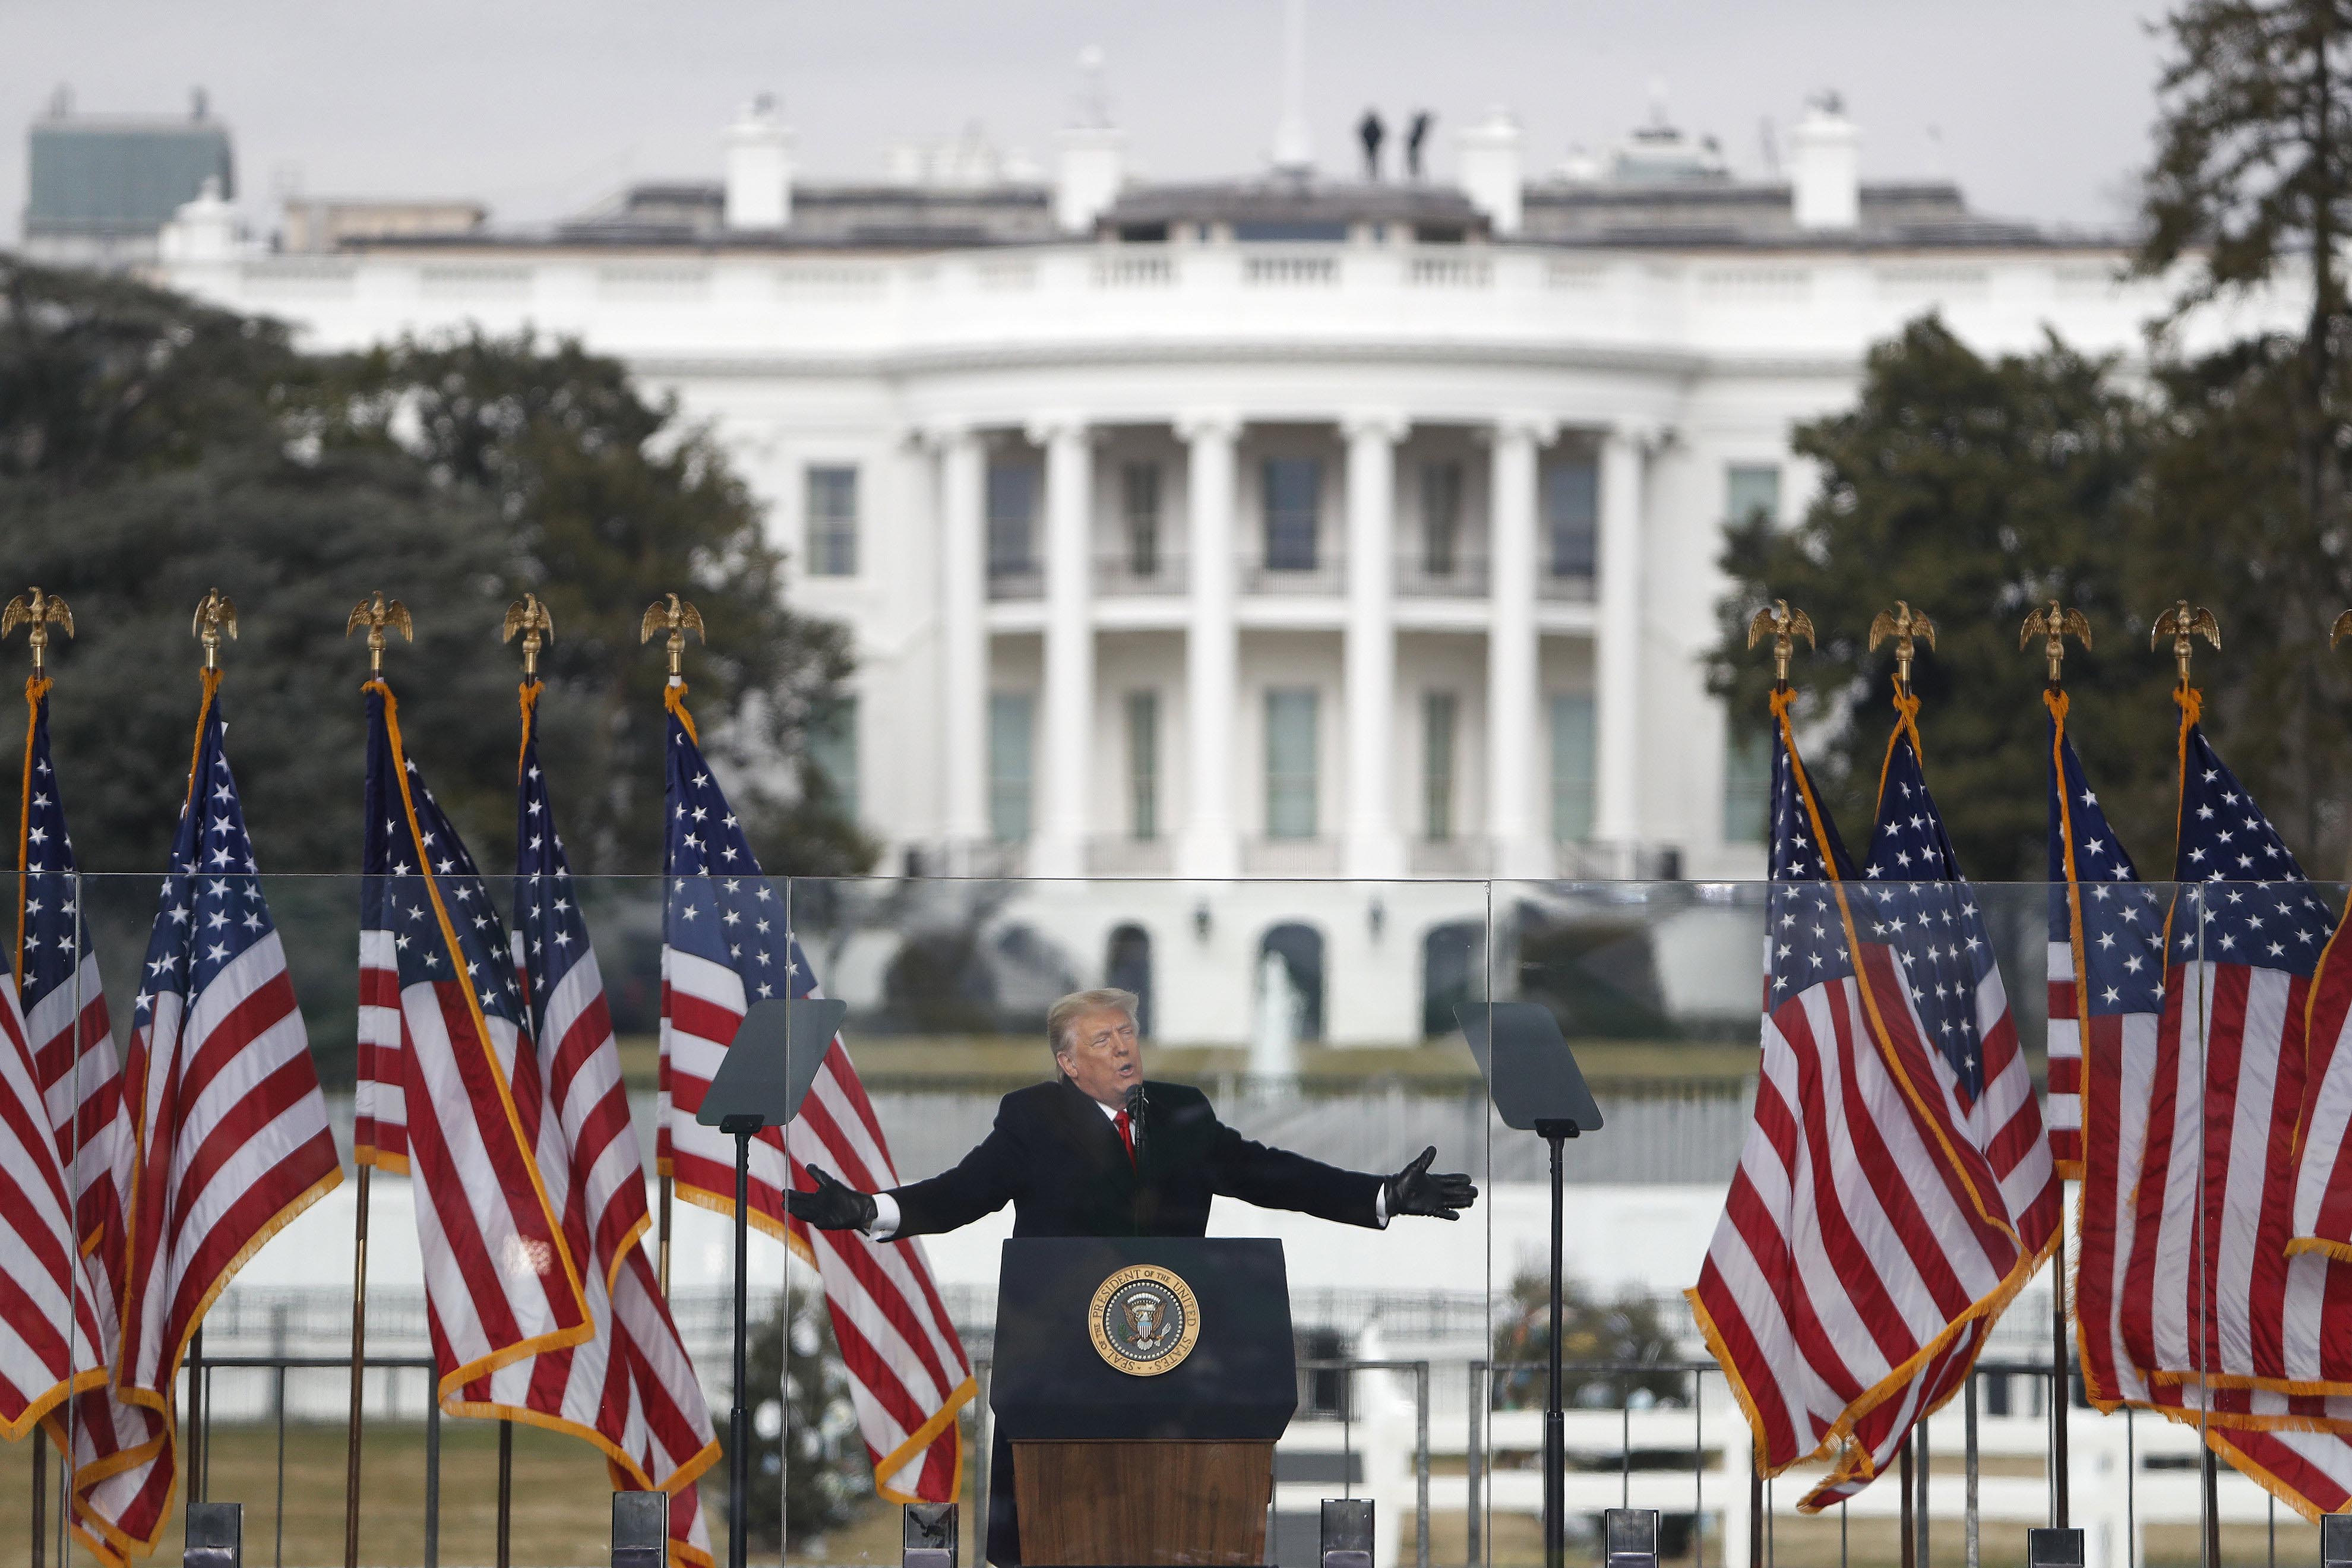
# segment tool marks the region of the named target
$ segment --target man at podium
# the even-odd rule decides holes
[[[1199,1237],[1204,1235],[1212,1199],[1220,1195],[1378,1229],[1398,1216],[1457,1217],[1478,1195],[1467,1174],[1433,1173],[1433,1145],[1390,1175],[1354,1173],[1248,1140],[1218,1121],[1205,1094],[1193,1087],[1145,1079],[1133,993],[1100,988],[1065,995],[1048,1011],[1047,1030],[1056,1077],[1004,1096],[992,1132],[954,1167],[932,1178],[874,1194],[853,1190],[819,1166],[806,1168],[814,1188],[788,1194],[791,1215],[822,1229],[859,1229],[879,1241],[950,1231],[1013,1204],[1015,1237]],[[1008,1568],[1020,1563],[1005,1455],[992,1464],[989,1559]]]

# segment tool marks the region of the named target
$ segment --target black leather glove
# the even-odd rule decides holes
[[[811,1164],[805,1169],[816,1184],[813,1191],[792,1190],[785,1199],[791,1215],[821,1230],[864,1230],[873,1223],[878,1211],[875,1197],[845,1185],[821,1166]]]
[[[1437,1152],[1433,1145],[1385,1182],[1386,1213],[1391,1217],[1412,1215],[1458,1219],[1458,1211],[1471,1206],[1477,1198],[1477,1188],[1467,1175],[1459,1173],[1432,1173],[1428,1169]]]

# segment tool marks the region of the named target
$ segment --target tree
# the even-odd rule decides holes
[[[298,354],[282,329],[119,280],[0,264],[0,515],[12,574],[63,594],[75,605],[82,635],[57,652],[56,742],[76,781],[71,808],[84,868],[146,872],[162,864],[183,783],[176,764],[193,724],[194,658],[186,617],[215,583],[238,602],[244,637],[228,654],[237,760],[264,868],[281,874],[355,869],[362,655],[342,635],[351,604],[379,586],[406,602],[419,638],[386,658],[421,760],[486,866],[509,854],[517,662],[496,640],[504,606],[528,588],[552,605],[558,637],[543,661],[542,738],[582,872],[657,869],[662,660],[636,641],[645,604],[673,586],[698,604],[712,640],[688,666],[708,750],[748,771],[734,794],[773,870],[838,874],[863,869],[873,853],[800,757],[806,731],[835,703],[851,662],[841,628],[799,616],[781,603],[781,556],[761,539],[758,508],[708,435],[635,391],[619,364],[569,345],[476,337],[332,358]]]
[[[2256,334],[2208,355],[2161,364],[2162,413],[2141,566],[2158,602],[2187,594],[2213,607],[2223,631],[2224,655],[2199,666],[2233,763],[2315,868],[2340,865],[2348,847],[2342,780],[2352,768],[2352,684],[2324,642],[2331,619],[2351,599],[2352,391],[2345,350],[2352,323],[2339,252],[2352,230],[2352,6],[2336,0],[2194,0],[2163,24],[2172,48],[2162,75],[2156,153],[2145,184],[2139,273],[2180,279],[2173,321],[2208,301],[2269,289],[2302,299],[2301,332]]]
[[[1810,613],[1821,647],[1796,664],[1807,763],[1851,840],[1871,822],[1891,714],[1892,647],[1869,650],[1865,633],[1874,615],[1902,598],[1933,617],[1939,632],[1933,653],[1922,647],[1913,677],[1930,777],[1965,868],[1978,880],[2042,879],[2046,867],[2042,659],[2017,647],[2023,616],[2053,595],[2088,614],[2096,647],[2069,654],[2070,721],[2112,818],[2142,857],[2170,844],[2171,747],[2151,738],[2169,734],[2168,662],[2151,658],[2141,640],[2161,600],[2149,595],[2130,564],[2143,513],[2139,495],[2148,438],[2142,412],[2113,382],[2111,368],[2050,340],[2035,354],[1983,359],[1930,315],[1872,352],[1854,406],[1797,428],[1792,449],[1820,467],[1821,490],[1800,523],[1785,531],[1761,517],[1733,525],[1722,561],[1735,589],[1723,604],[1710,679],[1739,723],[1763,728],[1771,661],[1745,647],[1747,621],[1759,604],[1781,597]]]
[[[2340,0],[2192,0],[2165,20],[2173,50],[2160,75],[2157,151],[2143,190],[2145,234],[2134,264],[2144,276],[2187,268],[2178,310],[2272,283],[2299,261],[2310,291],[2303,336],[2297,442],[2306,508],[2315,516],[2332,512],[2342,492],[2327,457],[2332,433],[2344,426],[2337,372],[2348,312],[2338,250],[2352,225],[2352,6]]]
[[[1629,1295],[1612,1302],[1600,1300],[1580,1281],[1564,1284],[1561,1349],[1563,1361],[1562,1396],[1564,1406],[1613,1408],[1631,1403],[1636,1407],[1687,1404],[1692,1389],[1687,1374],[1669,1370],[1641,1370],[1652,1364],[1677,1360],[1677,1344],[1654,1300]],[[1493,1334],[1496,1369],[1492,1401],[1496,1409],[1541,1408],[1547,1394],[1546,1365],[1549,1353],[1549,1285],[1547,1278],[1528,1274],[1514,1280],[1505,1315]]]
[[[804,1552],[817,1549],[810,1538],[853,1522],[875,1505],[872,1468],[861,1437],[848,1373],[835,1347],[822,1293],[804,1289],[795,1295],[788,1332],[782,1307],[756,1328],[746,1350],[747,1406],[755,1418],[747,1535],[771,1551],[777,1543],[780,1510],[785,1517],[793,1544]],[[777,1394],[789,1377],[789,1412]],[[710,1472],[724,1480],[724,1466]]]
[[[673,587],[698,602],[713,644],[688,656],[697,713],[709,752],[742,771],[730,793],[772,872],[835,875],[864,869],[873,851],[803,759],[802,739],[837,700],[850,660],[841,629],[798,616],[781,601],[780,556],[762,540],[758,509],[707,434],[633,390],[620,366],[568,344],[471,338],[343,357],[299,354],[283,329],[130,282],[0,263],[0,535],[10,576],[64,595],[75,610],[80,636],[53,648],[53,734],[83,870],[138,874],[100,898],[101,952],[135,961],[181,799],[197,693],[189,616],[208,586],[236,600],[242,637],[226,654],[232,751],[263,870],[279,876],[357,870],[364,654],[342,634],[351,605],[378,587],[408,604],[417,634],[385,660],[415,754],[484,866],[511,858],[518,660],[497,641],[505,605],[528,589],[553,605],[558,637],[543,662],[542,743],[580,872],[658,870],[662,659],[635,640],[645,604]],[[284,885],[271,894],[299,973],[348,971],[353,891]],[[347,1039],[352,992],[329,981],[303,987],[317,1039]],[[0,770],[16,776],[23,726],[0,721]]]

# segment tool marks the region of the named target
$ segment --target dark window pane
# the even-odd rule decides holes
[[[1318,565],[1320,464],[1311,458],[1270,458],[1264,464],[1265,566],[1278,571],[1313,571]]]
[[[1596,563],[1598,469],[1591,460],[1561,459],[1548,466],[1544,473],[1543,502],[1549,571],[1553,575],[1591,577],[1594,574]]]

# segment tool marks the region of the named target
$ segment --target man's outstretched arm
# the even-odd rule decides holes
[[[1433,1145],[1395,1174],[1387,1177],[1345,1171],[1301,1154],[1260,1144],[1220,1124],[1214,1152],[1217,1192],[1266,1207],[1295,1210],[1338,1222],[1381,1228],[1397,1215],[1453,1218],[1475,1201],[1477,1190],[1467,1175],[1431,1173],[1428,1168],[1436,1154]]]
[[[1017,1195],[1019,1185],[1018,1146],[1001,1123],[955,1167],[929,1179],[876,1194],[853,1189],[814,1163],[806,1168],[815,1190],[790,1192],[786,1204],[793,1216],[820,1229],[857,1229],[880,1241],[952,1230],[996,1210]]]

